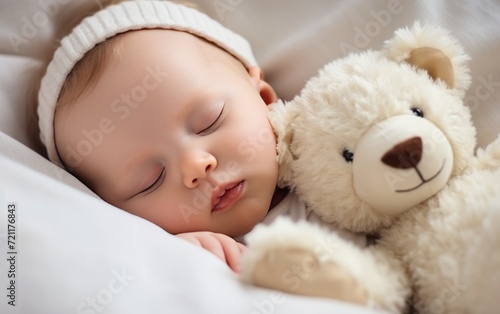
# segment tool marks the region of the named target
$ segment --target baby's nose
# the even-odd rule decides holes
[[[198,186],[201,180],[209,180],[212,172],[217,166],[217,161],[213,155],[206,153],[193,153],[192,155],[186,156],[183,165],[183,178],[185,186],[189,188],[194,188]]]

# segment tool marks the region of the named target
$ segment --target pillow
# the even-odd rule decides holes
[[[42,153],[44,150],[33,136],[29,135],[27,124],[28,108],[33,104],[34,98],[34,88],[38,74],[41,68],[41,62],[33,58],[14,55],[2,55],[0,57],[0,66],[2,70],[0,74],[0,131],[14,138],[25,145]]]
[[[0,132],[0,155],[12,160],[14,160],[26,166],[39,173],[43,174],[93,197],[98,198],[98,196],[68,172],[52,163],[47,159],[36,153],[29,148],[4,133]],[[4,182],[8,182],[7,178],[3,178]]]

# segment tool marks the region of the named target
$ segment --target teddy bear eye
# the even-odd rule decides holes
[[[353,158],[354,154],[350,151],[348,149],[344,149],[342,153],[342,155],[346,162],[353,162]]]
[[[424,115],[424,114],[422,110],[418,108],[414,107],[415,108],[411,108],[411,110],[413,113],[415,115],[419,117],[422,117],[423,119]]]

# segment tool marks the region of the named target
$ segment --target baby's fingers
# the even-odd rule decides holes
[[[216,234],[217,239],[218,238],[224,252],[225,260],[228,266],[235,272],[239,273],[241,269],[240,270],[241,262],[241,258],[242,254],[246,248],[244,245],[227,236],[220,234]]]
[[[220,259],[223,261],[226,261],[225,252],[223,247],[220,241],[216,235],[217,234],[207,233],[206,236],[201,237],[198,239],[200,242],[200,246],[215,255]]]
[[[209,232],[193,232],[191,233],[178,234],[177,236],[199,246],[215,255],[229,266],[234,272],[239,272],[241,256],[246,247],[233,239],[227,235]]]

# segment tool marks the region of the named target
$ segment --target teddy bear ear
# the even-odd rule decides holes
[[[277,185],[281,187],[289,186],[293,176],[292,165],[294,159],[290,148],[293,138],[293,131],[292,124],[293,118],[290,110],[285,110],[285,105],[280,99],[277,102],[271,105],[268,117],[276,136],[277,150],[277,161],[279,166],[278,179]]]
[[[397,30],[394,37],[384,43],[384,53],[386,57],[397,62],[406,62],[420,69],[426,70],[431,77],[435,80],[442,80],[450,89],[458,91],[463,96],[465,91],[470,85],[470,72],[467,62],[470,59],[456,39],[446,30],[438,26],[426,23],[422,24],[417,20],[411,28],[402,28]]]

